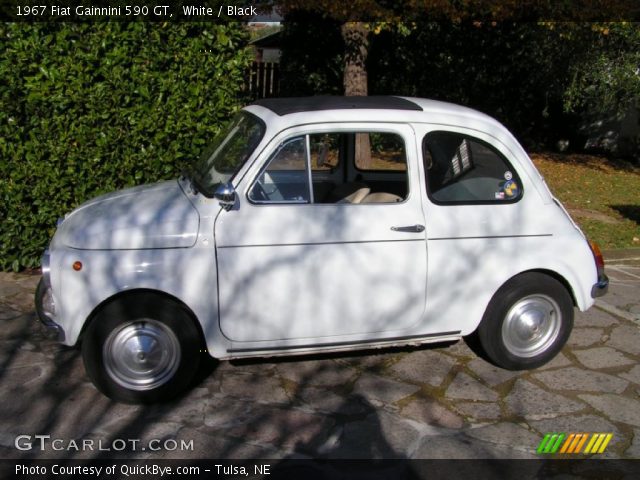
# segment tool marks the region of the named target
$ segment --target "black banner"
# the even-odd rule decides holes
[[[324,17],[346,22],[360,21],[369,22],[410,22],[418,20],[451,21],[455,22],[474,21],[586,21],[601,22],[640,21],[640,3],[636,0],[576,0],[561,2],[551,2],[547,0],[522,0],[518,2],[489,0],[472,0],[464,2],[442,2],[431,0],[412,2],[397,2],[379,1],[346,3],[335,1],[301,1],[256,0],[252,1],[220,0],[6,0],[0,0],[0,20],[15,22],[98,22],[102,21],[199,22],[277,22],[286,18],[288,14],[303,11],[311,12],[319,18]]]
[[[0,476],[4,479],[52,479],[65,480],[81,478],[120,480],[183,478],[220,479],[315,480],[334,479],[349,480],[458,479],[561,479],[578,478],[603,480],[602,479],[640,478],[640,460],[594,460],[590,459],[536,460],[309,460],[181,460],[0,460]]]

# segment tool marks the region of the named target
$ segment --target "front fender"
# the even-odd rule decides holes
[[[65,344],[70,346],[76,343],[85,323],[100,305],[117,295],[131,290],[146,289],[162,292],[179,300],[191,310],[200,324],[207,343],[214,343],[218,331],[217,310],[217,276],[214,249],[208,248],[87,251],[66,248],[57,250],[51,259],[57,273],[53,286],[59,322],[65,333]],[[71,266],[77,261],[82,262],[82,267],[78,272]]]

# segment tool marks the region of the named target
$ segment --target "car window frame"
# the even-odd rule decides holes
[[[273,135],[261,152],[254,160],[252,165],[242,177],[238,185],[247,183],[242,189],[245,199],[253,206],[261,207],[268,206],[284,206],[297,205],[320,206],[325,207],[343,205],[363,205],[367,206],[402,205],[408,202],[412,196],[411,177],[413,171],[409,157],[409,149],[412,144],[417,147],[416,142],[416,133],[411,123],[395,122],[338,122],[310,123],[290,126]],[[407,196],[400,202],[358,203],[316,203],[313,197],[313,189],[310,151],[308,141],[309,135],[328,133],[389,133],[399,136],[404,144],[407,168],[403,171],[380,170],[366,171],[375,175],[384,175],[389,173],[406,174]],[[306,168],[308,175],[307,183],[310,193],[311,202],[289,201],[278,202],[274,201],[263,201],[257,202],[248,196],[258,178],[266,169],[280,145],[297,137],[307,137]],[[349,163],[341,157],[337,170],[349,168]],[[412,134],[412,138],[406,138],[403,128],[408,128]],[[421,162],[421,152],[415,152],[417,162]],[[261,164],[255,173],[256,164]],[[420,187],[420,181],[416,181],[416,186]],[[356,168],[354,163],[353,170],[360,172]],[[421,174],[418,167],[416,175]],[[397,125],[401,128],[393,128]]]
[[[427,196],[433,204],[441,206],[463,206],[486,205],[511,205],[519,202],[523,200],[526,190],[520,174],[514,165],[496,144],[500,141],[493,142],[481,138],[479,134],[486,137],[487,135],[482,132],[472,133],[452,128],[447,128],[443,125],[438,125],[437,127],[429,130],[423,134],[419,147],[419,153],[421,157],[424,184]],[[475,141],[487,148],[488,148],[500,158],[508,168],[519,186],[520,191],[518,196],[512,199],[467,200],[456,200],[446,201],[435,199],[429,183],[428,174],[428,170],[425,164],[425,150],[427,137],[434,133],[441,133],[456,134],[469,141]]]

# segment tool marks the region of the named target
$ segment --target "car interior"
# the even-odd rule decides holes
[[[395,203],[404,201],[408,193],[406,157],[403,139],[396,134],[385,132],[337,132],[306,135],[287,140],[278,148],[250,191],[249,199],[257,203],[293,203],[348,204]],[[309,149],[313,198],[309,199],[309,175],[306,169],[306,158],[307,144]]]

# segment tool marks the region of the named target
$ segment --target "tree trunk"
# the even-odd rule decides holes
[[[347,22],[342,25],[341,30],[342,37],[345,45],[345,64],[343,82],[345,95],[350,96],[366,96],[368,92],[366,65],[366,61],[368,53],[368,30],[364,22]]]
[[[366,61],[368,53],[368,36],[369,32],[365,23],[361,22],[347,22],[342,25],[341,30],[342,37],[345,45],[345,63],[343,81],[345,96],[367,96],[368,92],[368,86],[366,66]],[[371,162],[370,142],[368,134],[356,134],[355,139],[355,162],[357,167],[364,170],[371,169]]]

